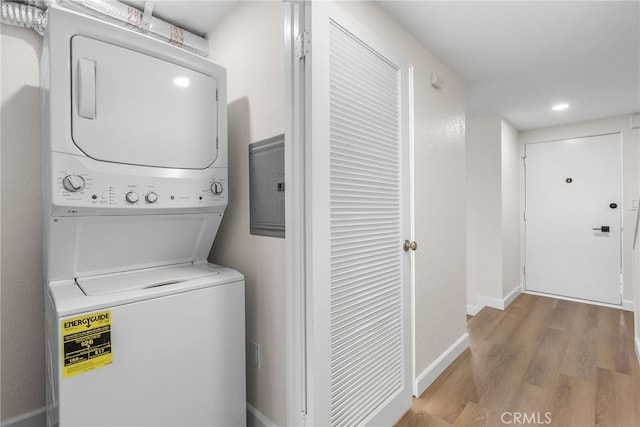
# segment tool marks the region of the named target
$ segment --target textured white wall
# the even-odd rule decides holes
[[[501,119],[497,117],[476,119],[468,119],[466,126],[467,217],[466,221],[467,245],[467,304],[477,307],[476,296],[480,295],[485,297],[500,298],[502,293],[502,193]]]
[[[635,225],[635,212],[631,211],[632,199],[638,199],[640,174],[638,159],[640,144],[640,129],[630,129],[630,115],[622,115],[569,125],[524,131],[520,133],[521,154],[526,143],[551,141],[573,138],[614,133],[621,133],[622,139],[622,168],[623,172],[622,181],[623,236],[623,301],[634,301],[634,289],[632,253],[633,233]]]
[[[372,31],[391,49],[404,56],[414,68],[414,135],[415,225],[415,236],[420,248],[415,254],[416,287],[415,292],[415,369],[418,376],[466,332],[465,301],[466,261],[465,128],[464,82],[396,22],[371,2],[345,1],[339,4],[355,18]],[[445,82],[442,90],[433,89],[429,84],[431,72],[436,72]]]
[[[467,147],[467,200],[468,204],[467,217],[467,296],[468,304],[480,310],[486,301],[477,301],[478,296],[494,299],[497,303],[522,284],[520,249],[520,159],[518,131],[500,117],[467,119],[466,143]]]
[[[2,250],[0,255],[1,331],[1,419],[5,420],[44,407],[44,323],[41,240],[40,136],[39,131],[39,59],[43,38],[32,31],[0,24],[0,56],[1,60],[0,95],[1,99],[0,116],[0,148],[1,152],[0,193],[1,203],[0,243]]]
[[[229,113],[229,204],[210,257],[212,262],[235,268],[246,276],[246,339],[258,341],[262,350],[262,364],[260,370],[247,364],[247,394],[248,402],[277,425],[286,425],[285,342],[284,239],[249,235],[249,190],[248,143],[284,133],[284,10],[282,1],[242,2],[208,35],[210,42],[210,58],[227,68]]]
[[[501,120],[501,136],[502,186],[502,207],[501,211],[502,221],[502,292],[501,297],[503,298],[516,288],[520,288],[522,284],[522,263],[520,255],[520,225],[522,216],[520,214],[520,166],[522,162],[519,147],[518,131],[505,120]]]

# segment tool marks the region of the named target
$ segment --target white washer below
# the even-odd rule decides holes
[[[53,282],[47,285],[46,323],[48,331],[47,354],[51,387],[47,391],[48,403],[58,409],[59,427],[198,426],[226,426],[245,425],[246,415],[245,387],[244,300],[244,277],[234,270],[205,263],[178,265]],[[102,329],[96,329],[92,315],[107,312],[109,317]],[[105,354],[111,354],[111,363],[105,364]],[[75,335],[69,334],[69,326],[76,326]],[[92,365],[89,360],[102,361]]]

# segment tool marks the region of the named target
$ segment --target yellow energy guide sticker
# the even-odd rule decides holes
[[[112,360],[111,327],[111,311],[101,311],[61,321],[62,339],[63,378],[66,378],[110,364]]]

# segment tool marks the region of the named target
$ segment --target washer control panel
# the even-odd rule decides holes
[[[198,211],[223,210],[227,203],[227,184],[226,180],[227,168],[211,168],[203,170],[184,170],[153,168],[145,168],[146,175],[126,173],[136,171],[135,167],[127,165],[116,165],[121,173],[105,172],[95,169],[89,170],[71,159],[57,164],[58,168],[52,171],[54,178],[52,182],[53,215],[82,215],[96,213],[84,208],[103,208],[109,211],[138,209],[159,210],[194,209]]]

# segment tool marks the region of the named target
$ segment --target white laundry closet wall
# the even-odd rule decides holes
[[[0,84],[0,160],[0,312],[1,340],[0,351],[1,391],[0,415],[2,421],[35,411],[44,411],[44,322],[41,237],[42,231],[40,168],[39,67],[42,37],[33,31],[0,24],[1,79]]]
[[[211,253],[210,261],[237,269],[245,276],[246,311],[246,332],[247,346],[252,340],[261,346],[261,364],[259,370],[247,360],[247,402],[267,419],[278,425],[286,425],[285,316],[285,254],[284,239],[250,234],[249,215],[249,189],[248,144],[283,133],[285,116],[284,91],[284,7],[281,1],[240,2],[208,36],[210,44],[210,59],[227,67],[228,95],[229,204]]]

